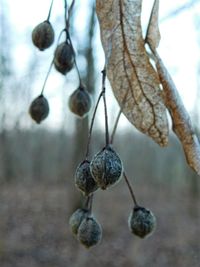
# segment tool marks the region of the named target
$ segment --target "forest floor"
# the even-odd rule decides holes
[[[186,189],[163,185],[151,185],[138,184],[135,189],[142,205],[151,209],[157,217],[157,228],[154,234],[146,239],[140,239],[131,234],[127,225],[127,219],[132,207],[132,203],[126,187],[123,182],[115,187],[104,192],[97,192],[94,203],[94,214],[103,227],[103,238],[100,245],[88,250],[81,246],[73,236],[70,231],[68,224],[69,217],[76,205],[77,193],[65,184],[16,184],[2,185],[0,189],[0,267],[7,267],[105,267],[191,267],[200,267],[200,197],[193,197]]]

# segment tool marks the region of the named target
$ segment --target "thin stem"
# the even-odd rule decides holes
[[[67,0],[64,0],[64,19],[66,27],[67,29],[68,27],[67,28],[68,23],[68,9]]]
[[[66,31],[65,27],[60,33],[58,38],[57,41],[56,47],[57,47],[60,41],[61,37],[64,31],[65,33]]]
[[[122,108],[120,108],[120,109],[117,116],[113,129],[110,140],[110,144],[113,144],[114,140],[114,139],[116,132],[120,117],[121,117],[122,112]]]
[[[74,63],[78,76],[79,81],[79,85],[80,87],[82,86],[82,82],[80,73],[78,67],[76,59],[76,56],[74,48],[70,37],[69,30],[69,22],[71,14],[72,11],[75,3],[75,0],[73,0],[68,10],[67,2],[68,1],[64,0],[64,5],[65,15],[64,13],[65,21],[65,25],[66,23],[65,27],[67,38],[66,38],[69,42],[71,46],[73,52],[74,58]]]
[[[42,96],[46,85],[46,83],[50,74],[54,61],[54,56],[53,59],[48,70],[47,74],[45,78],[41,92],[41,94]],[[59,42],[63,32],[65,31],[65,29],[61,31],[58,38],[57,44],[57,46]]]
[[[138,206],[138,204],[136,200],[136,198],[133,191],[132,187],[129,181],[128,177],[127,177],[125,172],[123,172],[123,175],[126,183],[130,192],[132,198],[135,206]]]
[[[54,59],[53,59],[48,70],[47,74],[45,78],[41,92],[41,94],[42,96],[46,85],[46,83],[47,81],[51,71],[53,65]]]
[[[64,8],[65,12],[64,16],[65,20],[66,29],[69,29],[69,26],[71,14],[75,3],[75,0],[73,0],[68,10],[67,2],[68,1],[64,0]]]
[[[75,0],[73,0],[69,8],[68,14],[68,18],[70,18],[73,8],[75,4]]]
[[[105,135],[106,145],[110,144],[109,143],[109,134],[108,119],[108,114],[107,110],[106,97],[105,93],[106,91],[105,83],[106,77],[106,70],[104,67],[104,70],[102,72],[102,90],[103,98],[104,106],[105,122]]]
[[[70,37],[68,29],[66,29],[68,39],[72,48],[73,53],[74,57],[74,64],[78,75],[79,83],[80,88],[82,86],[82,82],[81,77],[77,64],[76,60],[76,56],[74,48]]]
[[[84,209],[88,210],[88,211],[91,215],[92,211],[93,198],[93,194],[92,194],[87,197],[83,206]]]
[[[113,145],[114,139],[116,132],[119,122],[119,120],[123,111],[124,106],[126,102],[127,97],[129,90],[127,90],[127,91],[122,102],[122,105],[121,106],[115,122],[111,136],[110,141],[111,145],[112,143]]]
[[[83,208],[88,210],[89,203],[90,199],[90,195],[89,197],[88,195],[83,206]]]
[[[89,208],[88,207],[89,210],[90,215],[92,212],[93,198],[93,194],[90,195]]]
[[[101,98],[103,94],[101,93],[103,92],[101,92],[96,103],[94,111],[92,116],[89,132],[87,146],[86,152],[86,156],[85,157],[87,161],[89,154],[89,149],[91,141],[92,132],[95,118],[98,106]]]
[[[54,0],[52,0],[51,3],[48,15],[47,20],[48,22],[50,19],[51,13]]]

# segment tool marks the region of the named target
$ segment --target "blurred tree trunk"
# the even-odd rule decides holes
[[[8,17],[5,15],[6,11],[6,4],[4,0],[0,0],[0,5],[2,8],[0,15],[0,158],[2,166],[1,167],[1,175],[3,181],[7,181],[11,179],[12,175],[12,161],[10,157],[12,153],[11,153],[8,141],[6,127],[6,119],[7,115],[5,102],[6,98],[6,94],[8,81],[11,76],[12,72],[12,67],[10,55],[11,45],[10,47],[9,32],[9,28]]]

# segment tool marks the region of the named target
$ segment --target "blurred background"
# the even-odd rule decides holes
[[[127,219],[132,208],[132,201],[123,179],[117,186],[105,191],[99,191],[95,194],[94,213],[103,228],[103,238],[101,244],[88,251],[75,240],[70,231],[68,224],[69,215],[82,204],[82,197],[74,185],[74,173],[77,166],[84,158],[91,115],[81,121],[69,112],[68,98],[78,85],[77,73],[73,69],[65,78],[53,69],[47,82],[44,94],[50,104],[50,115],[40,126],[36,125],[29,116],[28,109],[32,99],[39,95],[55,49],[55,45],[44,52],[37,50],[31,42],[31,32],[36,25],[46,19],[51,1],[0,0],[0,267],[65,267],[122,266],[131,267],[200,266],[200,186],[199,177],[187,166],[180,143],[171,131],[170,135],[169,146],[163,150],[151,140],[140,133],[122,115],[118,128],[114,145],[120,155],[132,184],[139,203],[153,211],[157,218],[157,230],[149,239],[141,240],[131,234],[127,225]],[[178,0],[176,1],[160,1],[160,28],[162,37],[159,52],[173,77],[185,105],[190,115],[196,132],[199,137],[200,122],[200,0]],[[84,83],[91,94],[94,104],[101,87],[101,73],[104,63],[104,56],[100,41],[98,22],[95,13],[93,0],[77,0],[75,5],[71,23],[72,40],[77,54],[77,61]],[[91,156],[104,146],[104,131],[103,108],[100,104],[95,122],[91,148]],[[51,20],[57,36],[64,27],[63,1],[54,0]],[[108,97],[109,127],[112,130],[114,120],[119,109],[108,83],[107,93]],[[153,1],[144,0],[142,23],[145,32]]]

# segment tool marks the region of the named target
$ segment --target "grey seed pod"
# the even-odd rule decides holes
[[[72,69],[70,68],[69,68],[65,66],[64,66],[57,64],[54,60],[54,66],[57,71],[64,75],[65,75]]]
[[[49,105],[47,99],[42,95],[39,96],[33,100],[31,104],[29,109],[29,113],[33,120],[35,120],[38,124],[48,116],[49,112]]]
[[[87,196],[91,193],[97,190],[98,188],[98,186],[96,182],[93,178],[90,171],[90,162],[86,160],[79,164],[79,165],[76,170],[75,177],[75,184],[79,190],[80,190]]]
[[[154,230],[156,226],[156,219],[153,213],[149,210],[143,207],[136,206],[131,213],[128,221],[129,227],[133,234],[134,234],[142,238],[143,238],[152,233]]]
[[[54,31],[52,26],[50,22],[49,21],[45,21],[39,24],[33,29],[32,34],[32,40],[34,45],[42,51],[48,48],[53,44],[54,40]]]
[[[73,234],[77,235],[78,229],[83,219],[87,217],[88,215],[88,210],[86,209],[77,209],[71,216],[69,220],[69,224],[72,232]]]
[[[57,71],[64,75],[72,69],[74,64],[74,55],[73,50],[70,44],[66,42],[62,42],[62,43],[58,45],[55,51],[54,56],[54,65]]]
[[[90,110],[91,108],[92,103],[91,98],[89,94],[86,89],[81,86],[73,92],[69,99],[69,102],[68,102],[70,110],[75,114],[80,117],[82,118],[86,116]]]
[[[105,189],[110,186],[115,184],[119,181],[122,176],[123,167],[122,164],[121,160],[118,155],[110,146],[105,146],[101,151],[96,154],[91,162],[90,166],[90,170],[93,177],[96,182],[101,189]]]
[[[92,217],[88,217],[84,219],[83,219],[78,229],[78,233],[77,235],[78,239],[82,245],[83,244],[86,248],[88,248],[97,244],[101,241],[102,233],[102,229],[100,225],[96,220],[96,219]]]

